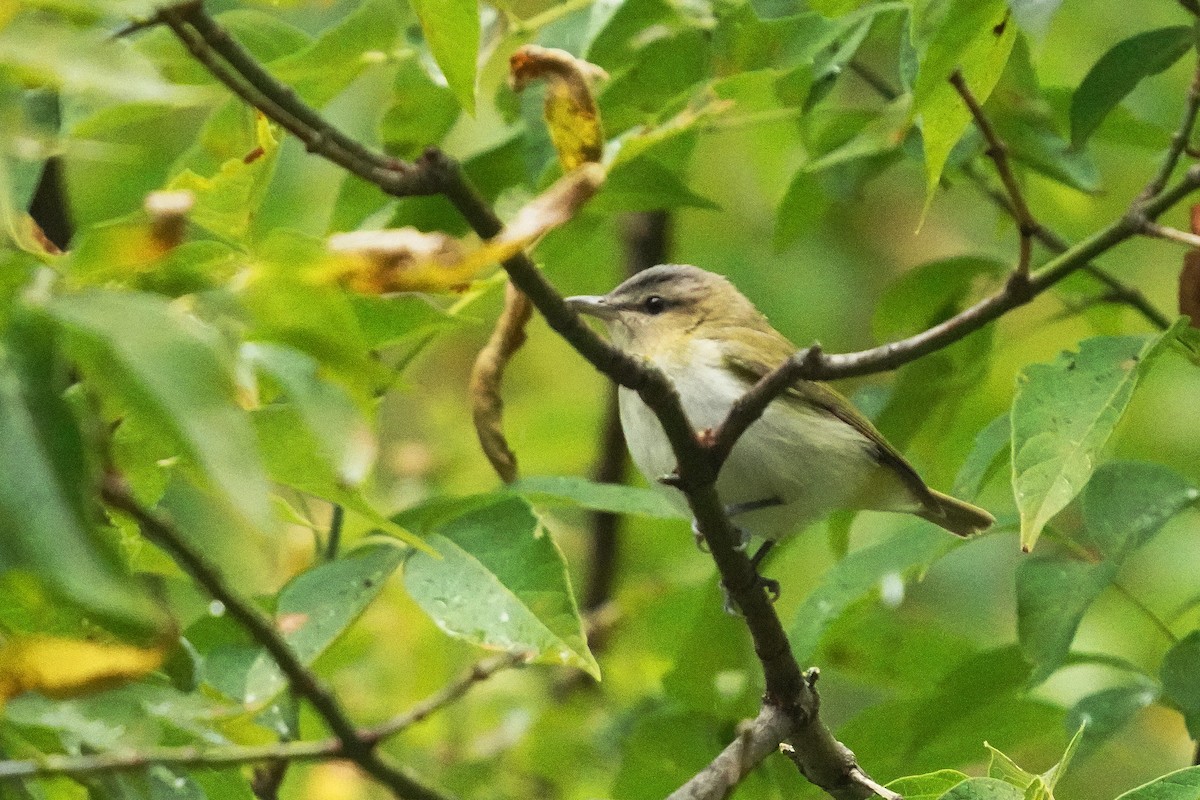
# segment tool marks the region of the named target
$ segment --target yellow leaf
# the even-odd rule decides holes
[[[61,699],[89,694],[134,680],[155,670],[162,664],[166,654],[164,646],[144,648],[118,643],[108,643],[69,639],[50,636],[30,636],[11,640],[0,648],[0,702],[27,691],[35,691],[52,698]]]
[[[510,56],[510,84],[515,91],[522,91],[532,80],[545,79],[548,83],[545,101],[544,114],[551,139],[555,147],[564,171],[570,171],[586,163],[600,161],[603,153],[604,139],[602,126],[591,90],[591,82],[608,77],[600,67],[577,58],[563,50],[526,44]]]
[[[605,177],[605,171],[599,164],[587,164],[566,175],[521,209],[504,229],[481,245],[471,245],[442,233],[426,233],[410,227],[378,231],[359,231],[332,235],[326,244],[331,258],[314,274],[318,282],[336,281],[359,293],[380,294],[403,292],[434,292],[464,289],[485,267],[507,260],[531,245],[545,233],[571,219],[582,205],[595,194]]]

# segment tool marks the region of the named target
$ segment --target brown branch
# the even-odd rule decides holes
[[[511,449],[503,432],[502,419],[503,402],[499,392],[506,366],[516,352],[526,341],[525,327],[531,315],[532,308],[527,297],[509,281],[505,288],[504,307],[487,342],[475,359],[470,376],[469,387],[473,419],[480,445],[495,471],[505,483],[511,483],[518,478],[517,458]]]
[[[985,152],[994,163],[997,172],[1008,194],[1014,218],[1017,224],[1020,241],[1018,262],[1010,279],[1024,284],[1028,281],[1032,257],[1032,241],[1040,227],[1031,213],[1010,163],[1007,146],[996,132],[978,100],[968,86],[960,70],[955,69],[949,79],[971,113],[976,126],[987,144]]]
[[[1171,320],[1151,303],[1140,290],[1124,283],[1096,265],[1089,262],[1082,267],[1082,271],[1092,276],[1108,288],[1113,299],[1137,310],[1153,325],[1164,330],[1170,326]],[[959,168],[988,199],[1015,219],[1017,212],[1008,195],[993,188],[970,160]],[[892,101],[899,97],[899,92],[882,76],[856,58],[849,62],[850,69],[885,100]],[[1038,225],[1033,236],[1045,247],[1057,254],[1065,253],[1071,246],[1066,240],[1044,225]]]
[[[677,485],[683,490],[732,600],[741,608],[763,670],[766,687],[765,702],[782,710],[795,723],[792,738],[796,759],[807,778],[838,798],[867,798],[881,790],[857,765],[851,753],[834,738],[818,717],[818,698],[796,662],[779,619],[745,554],[737,548],[738,540],[714,487],[721,458],[698,441],[673,385],[662,372],[610,345],[585,325],[523,252],[502,264],[513,284],[526,294],[550,326],[597,369],[634,392],[655,412],[677,458]],[[1094,257],[1137,233],[1136,219],[1123,218],[1063,254],[1034,275],[1019,289],[1012,281],[1004,290],[953,319],[914,337],[861,353],[827,356],[812,348],[793,357],[746,395],[723,425],[717,442],[726,450],[784,386],[801,377],[834,378],[888,370],[950,344],[1032,298]],[[412,168],[416,188],[440,190],[482,238],[492,237],[502,228],[500,220],[452,159],[432,148]],[[1200,185],[1200,170],[1192,169],[1181,183],[1155,197],[1142,210],[1151,221]],[[317,116],[317,123],[301,137],[313,151],[332,159],[330,126]],[[343,166],[395,195],[400,190],[370,165],[349,157]],[[277,96],[259,108],[269,115],[280,113],[298,119]],[[192,17],[206,13],[198,6],[190,6]],[[205,48],[192,47],[199,59]]]
[[[1121,281],[1094,263],[1088,262],[1080,270],[1093,277],[1109,289],[1106,299],[1124,304],[1136,310],[1150,323],[1161,330],[1168,329],[1172,320],[1152,304],[1140,290]],[[960,171],[970,179],[980,192],[1002,210],[1011,215],[1015,212],[1007,195],[993,188],[973,164],[969,162],[960,166]],[[1055,254],[1065,253],[1071,245],[1055,232],[1040,224],[1034,236],[1041,244]]]
[[[36,760],[0,760],[0,780],[16,780],[63,775],[79,777],[115,772],[139,770],[154,765],[216,768],[255,763],[281,764],[351,758],[340,739],[333,737],[315,741],[292,741],[261,745],[201,745],[177,747],[161,747],[75,756],[50,754],[38,756]],[[373,727],[357,731],[359,740],[375,745],[418,723],[462,697],[473,687],[504,669],[525,665],[526,653],[512,653],[479,662],[456,681],[392,719]]]
[[[1200,61],[1199,61],[1188,92],[1183,119],[1173,135],[1171,145],[1160,169],[1144,189],[1139,198],[1143,202],[1147,201],[1161,193],[1165,187],[1182,156],[1189,148],[1191,137],[1200,109]]]
[[[476,685],[507,669],[526,665],[531,657],[529,653],[517,651],[484,660],[473,665],[456,680],[403,713],[399,714],[387,721],[361,732],[360,738],[367,743],[377,743],[423,720],[461,698]]]
[[[792,730],[792,719],[777,708],[768,705],[763,707],[757,718],[741,725],[736,739],[731,743],[707,766],[668,796],[666,800],[720,800],[726,797],[747,774],[770,754],[777,751]]]
[[[1200,168],[1200,164],[1189,169],[1183,180],[1143,205],[1135,201],[1134,209],[1087,239],[1070,248],[1030,275],[1026,283],[1008,281],[1003,288],[955,316],[913,336],[859,352],[827,356],[817,344],[799,352],[763,378],[736,402],[714,438],[711,454],[718,465],[723,462],[740,436],[763,412],[772,400],[798,380],[827,380],[866,375],[893,369],[958,341],[1015,308],[1024,305],[1065,277],[1080,269],[1092,259],[1141,232],[1146,222],[1154,220],[1200,186]]]
[[[217,568],[182,536],[170,520],[144,507],[134,498],[125,482],[117,475],[109,473],[101,489],[101,496],[108,505],[135,520],[146,538],[164,551],[198,584],[215,599],[223,604],[228,615],[248,632],[271,656],[286,677],[293,692],[310,703],[337,738],[339,753],[354,762],[399,797],[415,800],[446,800],[444,795],[422,784],[397,767],[385,762],[375,749],[374,743],[363,739],[331,690],[310,670],[305,666],[269,618],[228,584]]]

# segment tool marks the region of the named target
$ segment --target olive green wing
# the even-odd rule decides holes
[[[876,457],[881,465],[891,469],[916,499],[926,502],[931,502],[931,491],[909,462],[893,447],[864,415],[847,399],[825,384],[813,381],[799,380],[787,389],[775,402],[799,403],[827,414],[854,428],[874,445]],[[725,355],[727,366],[746,382],[748,388],[783,362],[796,351],[792,344],[774,330],[767,332],[754,331],[744,342],[738,341],[728,348]]]

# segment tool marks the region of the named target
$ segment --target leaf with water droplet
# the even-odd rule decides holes
[[[1100,336],[1081,342],[1078,353],[1065,353],[1050,364],[1032,364],[1019,376],[1012,411],[1012,484],[1021,519],[1021,547],[1031,551],[1046,523],[1074,499],[1090,478],[1101,452],[1127,408],[1138,381],[1163,345],[1177,338],[1176,327],[1158,336]]]
[[[414,550],[405,563],[404,578],[407,591],[444,632],[492,650],[529,651],[538,662],[576,666],[599,679],[599,669],[588,647],[563,556],[525,499],[514,496],[499,495],[481,508],[478,497],[465,499],[462,513],[441,521],[425,539],[441,555],[439,559]]]

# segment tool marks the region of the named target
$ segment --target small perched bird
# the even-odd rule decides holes
[[[928,487],[908,462],[849,401],[823,383],[800,380],[772,402],[760,419],[750,426],[734,446],[718,477],[717,492],[745,533],[763,537],[768,543],[753,559],[756,567],[770,544],[841,508],[909,512],[965,537],[988,528],[995,520],[988,512]],[[673,381],[690,421],[698,431],[720,426],[735,400],[797,350],[726,278],[689,265],[659,265],[633,276],[605,296],[573,296],[566,301],[577,311],[604,320],[614,345],[655,365]],[[655,415],[634,392],[622,387],[619,393],[620,419],[634,462],[652,484],[677,469],[673,451]],[[763,581],[777,593],[776,581]]]

